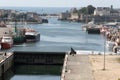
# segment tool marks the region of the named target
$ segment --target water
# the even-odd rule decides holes
[[[63,66],[59,66],[55,65],[57,66],[53,65],[15,65],[15,71],[14,69],[15,75],[9,80],[60,80],[60,76],[62,69],[61,71],[62,67]]]
[[[15,75],[14,77],[9,80],[60,80],[60,76],[56,76],[46,75]]]
[[[9,69],[4,75],[3,77],[0,77],[0,80],[60,80],[60,77],[62,69],[62,65],[26,65],[18,64],[20,65],[16,64],[15,63],[14,70],[13,69]]]
[[[28,11],[29,12],[35,12],[43,14],[43,13],[47,14],[45,13],[49,14],[47,13],[52,14],[57,13],[57,14],[62,12],[66,12],[64,11],[71,9],[70,7],[0,7],[0,9],[9,9],[16,10],[24,12]]]
[[[47,51],[54,52],[52,51],[57,52],[55,51],[59,52],[70,51],[71,46],[72,47],[76,50],[82,50],[99,51],[103,51],[104,47],[104,42],[103,37],[102,35],[98,35],[88,34],[84,31],[82,29],[81,25],[82,25],[81,23],[69,22],[58,21],[56,18],[49,18],[49,23],[47,24],[33,24],[28,26],[30,26],[41,33],[40,42],[32,43],[26,43],[19,45],[14,45],[14,47],[9,50],[22,51]]]

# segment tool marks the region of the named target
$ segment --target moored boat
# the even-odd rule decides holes
[[[18,44],[26,42],[25,41],[25,36],[24,35],[25,31],[23,25],[16,25],[15,23],[15,26],[13,30],[14,32],[13,36],[13,40],[14,44]]]
[[[11,36],[3,36],[1,40],[1,48],[4,49],[8,49],[12,47],[13,45],[13,40]]]
[[[87,28],[88,35],[89,34],[100,34],[100,28]]]
[[[17,44],[22,43],[26,40],[24,40],[24,36],[18,35],[14,36],[13,35],[13,40],[14,44]]]
[[[89,22],[89,23],[82,26],[83,30],[87,31],[89,35],[90,34],[100,34],[100,28],[101,26],[94,23],[94,21],[93,21]]]
[[[29,29],[31,30],[26,30],[25,35],[25,41],[28,42],[35,42],[40,40],[40,33],[34,30],[33,30]]]

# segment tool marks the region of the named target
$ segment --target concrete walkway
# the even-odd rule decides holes
[[[94,80],[91,68],[91,64],[90,64],[88,55],[77,54],[73,56],[72,55],[68,55],[68,60],[66,64],[66,68],[65,73],[64,80]]]
[[[0,63],[10,56],[14,54],[11,52],[5,52],[7,53],[3,52],[0,52]]]

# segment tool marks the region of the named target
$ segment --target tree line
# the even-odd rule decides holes
[[[90,5],[86,6],[88,7],[83,7],[80,9],[72,11],[75,13],[84,14],[90,15],[93,14],[95,9],[96,9],[94,6]]]

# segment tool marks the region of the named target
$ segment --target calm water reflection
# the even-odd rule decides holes
[[[62,67],[62,65],[16,65],[15,64],[14,69],[11,69],[7,71],[4,75],[4,76],[1,77],[0,80],[60,80],[61,71]]]
[[[60,76],[50,75],[16,75],[9,80],[60,80]]]

